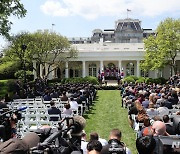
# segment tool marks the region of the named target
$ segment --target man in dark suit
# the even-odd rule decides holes
[[[51,115],[59,115],[61,120],[61,111],[57,108],[55,106],[55,102],[53,101],[50,102],[51,107],[52,108],[48,109],[48,114]],[[59,120],[58,117],[50,117],[50,121],[58,121]]]

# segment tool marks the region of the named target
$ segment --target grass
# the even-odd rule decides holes
[[[127,146],[131,150],[132,154],[136,154],[137,153],[135,145],[135,138],[136,140],[135,134],[131,127],[129,125],[127,117],[127,110],[121,107],[121,101],[120,92],[117,90],[100,90],[99,92],[98,90],[97,98],[91,109],[88,113],[83,116],[87,119],[85,131],[88,135],[88,137],[91,132],[96,132],[99,134],[101,138],[106,138],[104,139],[108,140],[109,133],[111,129],[116,128],[120,129],[122,133],[122,140]]]
[[[7,87],[8,80],[0,80],[0,97],[3,97],[7,92],[8,94],[8,85]]]
[[[14,79],[7,79],[5,80],[0,80],[0,97],[4,97],[5,95],[5,94],[9,93],[10,96],[12,96],[14,88]]]

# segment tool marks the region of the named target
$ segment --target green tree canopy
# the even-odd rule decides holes
[[[144,40],[146,53],[145,54],[145,59],[141,64],[141,68],[144,70],[152,70],[164,68],[165,66],[170,65],[173,69],[174,73],[177,73],[177,67],[175,61],[177,56],[180,52],[180,19],[176,19],[168,18],[166,20],[162,21],[159,25],[156,30],[156,36],[151,36]]]
[[[12,15],[17,16],[15,17],[21,18],[25,16],[27,11],[24,8],[23,4],[19,2],[21,1],[19,0],[1,0],[0,5],[0,35],[5,36],[7,38],[9,38],[9,32],[11,28],[12,23],[13,22],[9,21],[9,17]]]
[[[28,65],[32,67],[38,73],[37,67],[33,67],[32,63],[34,62],[35,60],[37,65],[41,65],[44,67],[46,66],[47,70],[45,76],[46,78],[49,74],[49,73],[53,71],[56,67],[61,66],[61,64],[73,57],[76,57],[76,50],[72,48],[70,44],[66,38],[54,32],[50,32],[47,30],[43,31],[38,31],[34,33],[30,33],[26,32],[20,33],[14,36],[9,43],[9,47],[8,48],[4,50],[5,56],[7,60],[9,59],[13,61],[16,61],[21,64],[21,68],[23,69],[23,66],[24,62]],[[22,45],[26,45],[27,47],[24,51],[22,48]],[[52,68],[51,66],[57,66]]]

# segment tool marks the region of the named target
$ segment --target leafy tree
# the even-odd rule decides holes
[[[24,69],[24,63],[27,69],[27,66],[31,66],[37,73],[37,75],[39,75],[38,71],[38,67],[33,67],[32,63],[36,60],[37,66],[42,65],[44,69],[46,67],[47,69],[45,73],[44,77],[48,77],[49,74],[57,67],[62,67],[62,63],[63,63],[73,57],[76,57],[76,50],[73,49],[66,38],[54,32],[50,32],[47,30],[44,31],[38,31],[34,33],[31,34],[26,32],[20,33],[14,36],[10,42],[10,43],[9,47],[5,50],[5,57],[7,57],[14,61],[14,60],[20,63],[21,65],[21,69]],[[27,47],[24,51],[22,48],[22,45],[26,45]]]
[[[17,16],[15,17],[21,18],[25,16],[27,11],[24,8],[23,4],[19,2],[21,1],[19,0],[1,0],[0,5],[0,35],[4,36],[8,38],[9,38],[9,32],[11,28],[12,23],[13,22],[9,21],[9,17],[12,15]]]
[[[162,21],[159,25],[156,30],[156,36],[151,36],[144,40],[146,53],[145,54],[145,59],[141,64],[141,68],[144,70],[149,70],[161,69],[168,65],[170,65],[173,69],[174,73],[177,73],[177,67],[175,61],[178,54],[179,52],[180,54],[180,19],[174,20],[176,19],[168,18],[166,20]]]

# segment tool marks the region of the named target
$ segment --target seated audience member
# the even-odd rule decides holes
[[[52,99],[48,91],[46,91],[44,97],[43,96],[44,101],[51,101]]]
[[[141,104],[138,100],[136,100],[133,107],[129,110],[128,115],[129,122],[132,128],[134,123],[134,122],[131,116],[133,114],[137,115],[140,110],[143,110],[143,108]]]
[[[0,109],[7,108],[8,108],[6,104],[2,98],[0,98]]]
[[[78,110],[78,104],[74,99],[72,96],[70,99],[70,102],[69,103],[72,110]]]
[[[111,140],[109,140],[107,145],[103,147],[103,148],[101,152],[101,154],[108,154],[109,152],[110,149],[111,151],[111,147],[112,143],[113,143],[117,144],[119,148],[122,148],[126,154],[131,154],[131,151],[127,148],[123,142],[121,142],[121,135],[122,137],[121,132],[119,129],[112,129],[110,132],[109,139]]]
[[[60,115],[60,120],[61,118],[61,111],[57,108],[55,106],[55,102],[53,101],[50,102],[51,107],[52,108],[48,109],[48,114],[51,115],[56,115],[54,114],[59,115]],[[50,121],[58,121],[59,120],[58,117],[50,117]]]
[[[153,136],[157,136],[160,135],[165,136],[169,136],[169,135],[166,131],[166,126],[164,122],[160,121],[155,121],[152,126]]]
[[[163,120],[166,126],[166,132],[171,135],[175,135],[175,133],[173,127],[173,123],[171,123],[168,115],[164,115],[163,118]]]
[[[154,138],[151,136],[142,136],[144,137],[137,138],[136,143],[136,147],[138,151],[139,154],[153,154],[154,150],[156,146],[156,142]]]
[[[102,145],[99,141],[95,140],[90,141],[87,145],[87,154],[101,154],[102,146]]]
[[[146,112],[149,117],[151,118],[157,115],[158,115],[158,111],[154,108],[154,103],[150,102],[149,105],[149,107]]]
[[[73,112],[71,108],[70,109],[70,104],[68,103],[66,104],[65,104],[63,112],[63,114],[71,116],[69,115],[72,115]]]
[[[85,131],[83,129],[81,136],[81,149],[83,150],[83,154],[87,154],[87,144],[88,144],[87,140],[87,136]]]
[[[61,101],[68,101],[68,97],[66,95],[66,91],[63,91],[62,98],[61,96]]]
[[[150,136],[153,135],[152,128],[150,121],[150,119],[149,118],[145,118],[143,127],[139,134],[140,138],[142,136],[148,136],[146,135]]]
[[[144,108],[148,108],[149,104],[148,96],[146,96],[144,102],[143,100],[142,105]]]
[[[90,133],[90,141],[95,140],[97,140],[101,142],[102,146],[104,146],[108,144],[108,142],[106,140],[99,137],[98,133],[94,132]]]
[[[165,108],[165,103],[163,101],[158,109],[157,107],[157,110],[160,116],[168,115],[169,114],[169,110],[166,106]]]

